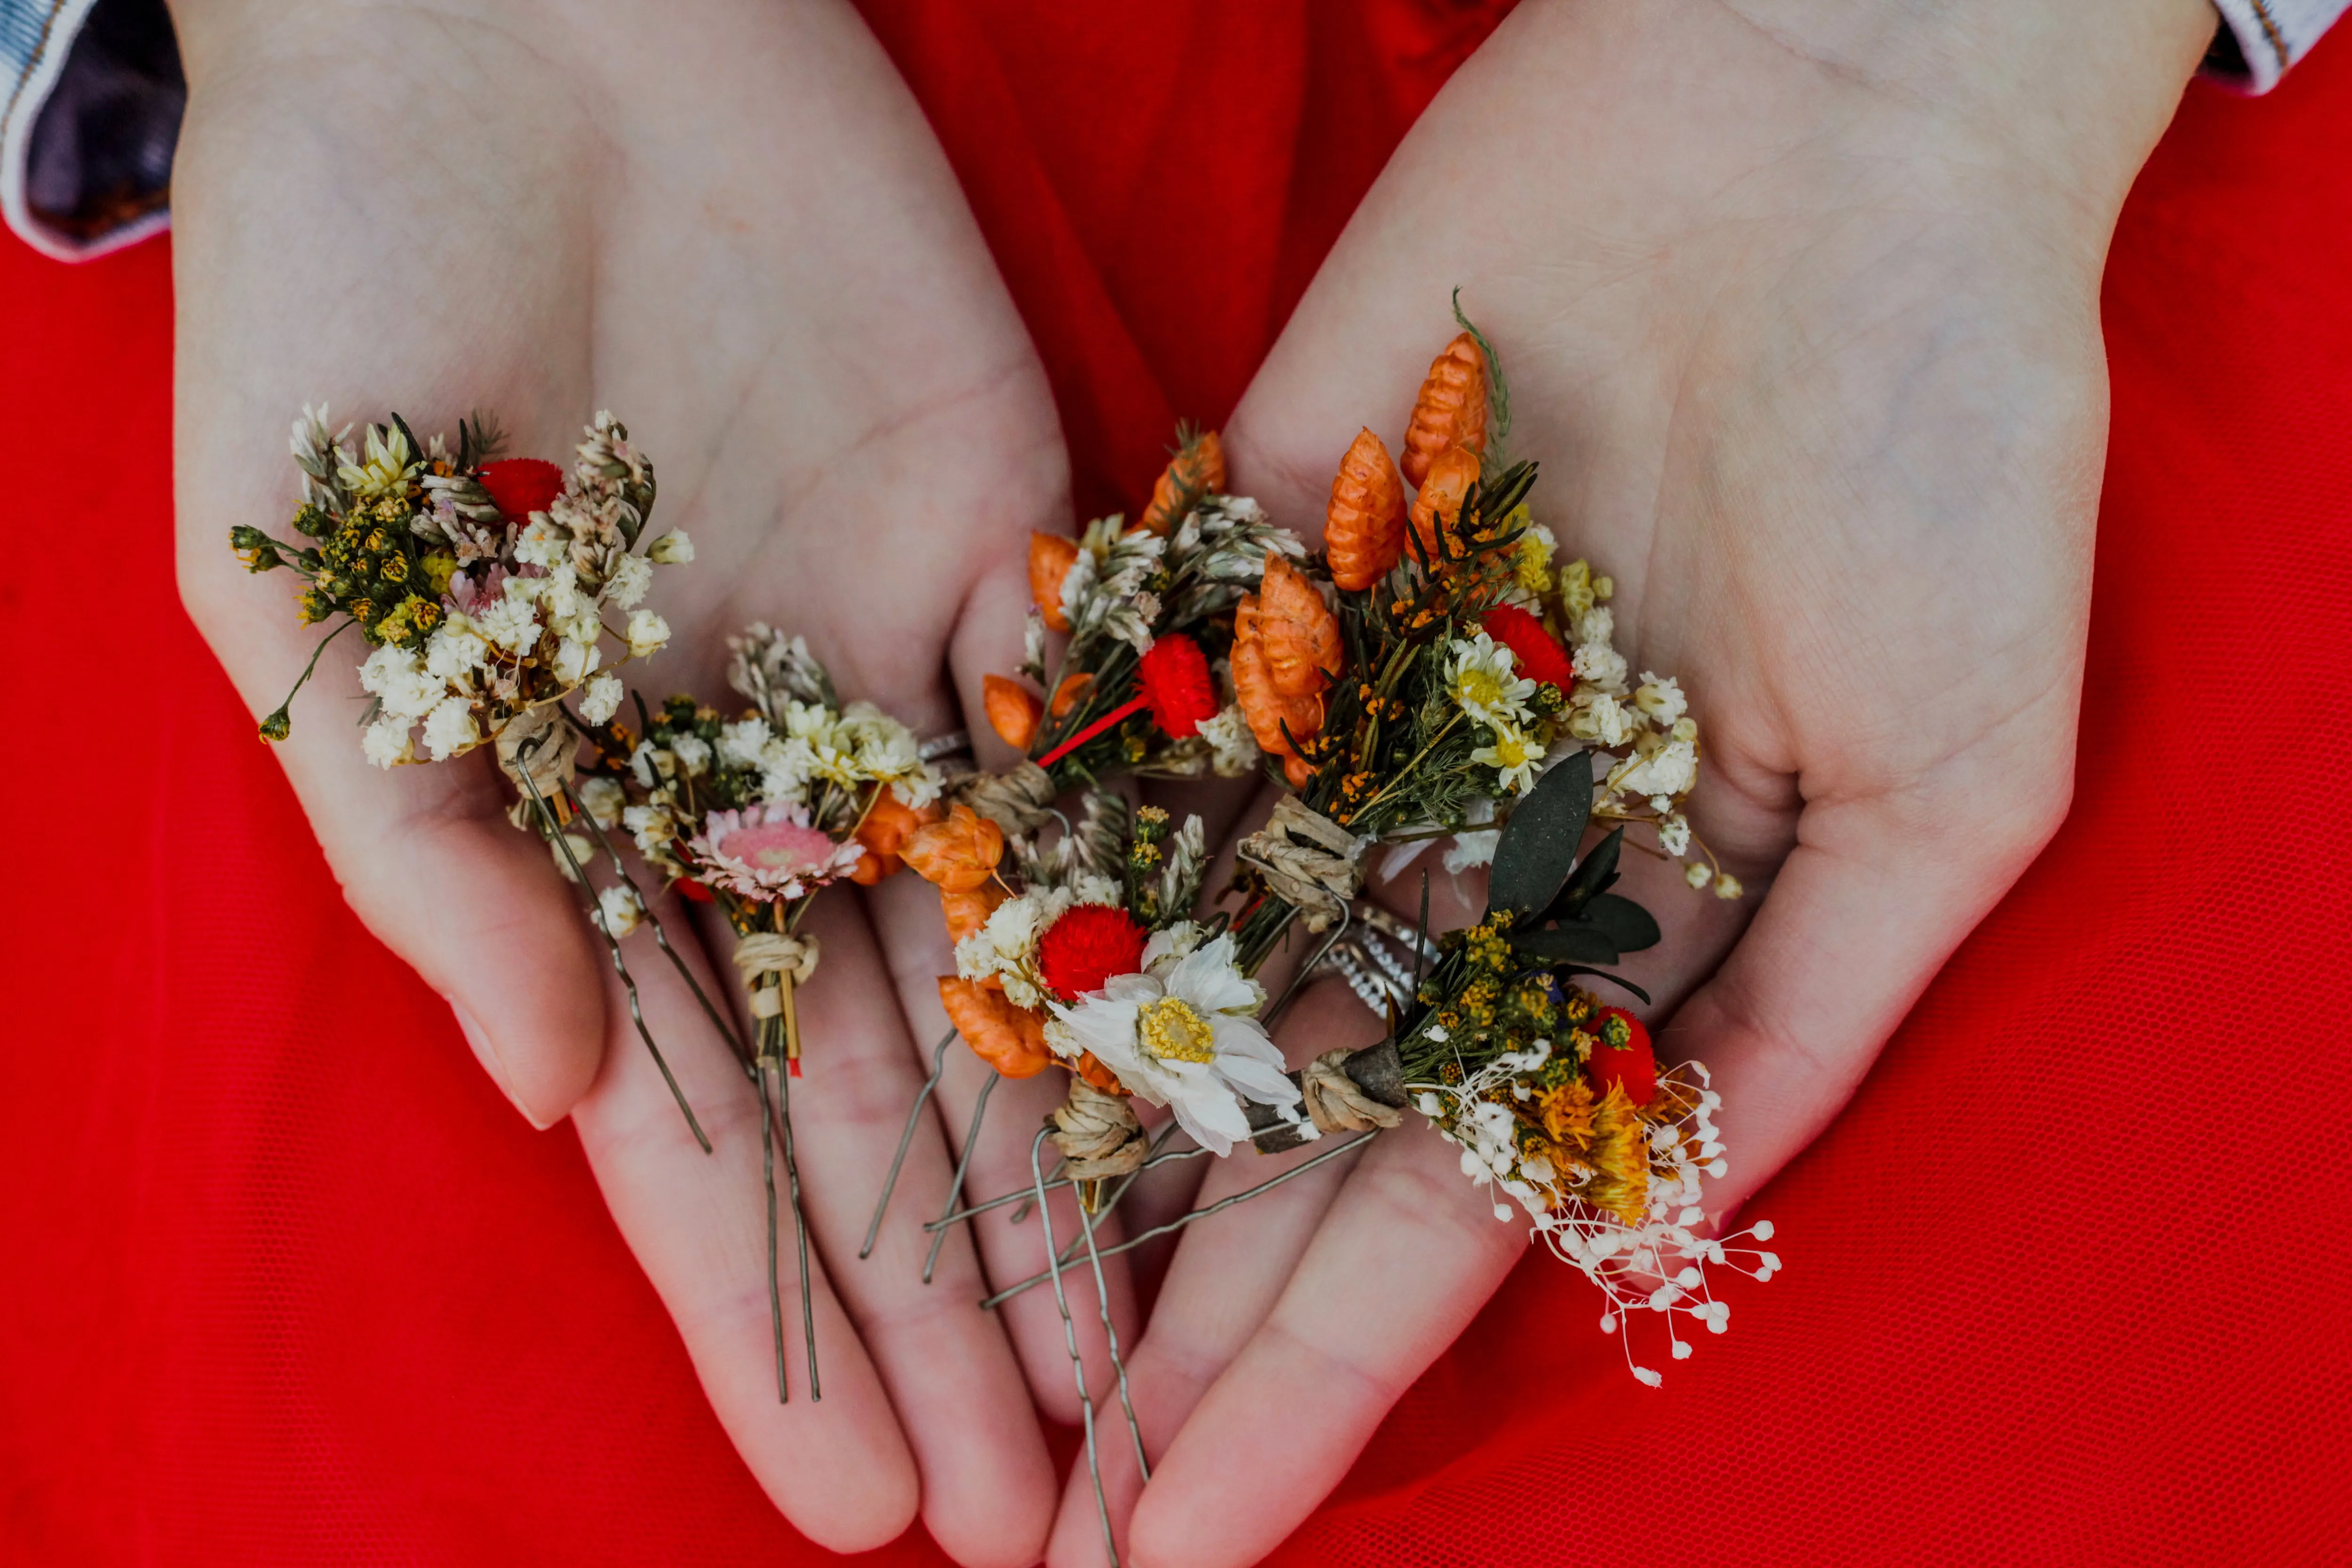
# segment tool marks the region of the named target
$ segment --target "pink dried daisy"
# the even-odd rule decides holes
[[[811,824],[806,809],[797,805],[778,805],[709,813],[701,831],[686,846],[701,879],[751,900],[768,901],[796,900],[851,872],[862,859],[863,850],[856,841],[839,842]]]

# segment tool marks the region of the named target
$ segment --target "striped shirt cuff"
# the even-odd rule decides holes
[[[0,212],[18,237],[47,256],[79,260],[131,244],[167,226],[170,171],[185,96],[174,37],[162,0],[0,0]]]
[[[2224,25],[2205,64],[2205,73],[2255,93],[2268,92],[2290,67],[2302,58],[2350,5],[2352,0],[2214,0]]]

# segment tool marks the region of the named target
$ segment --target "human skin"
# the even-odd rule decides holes
[[[287,579],[246,576],[226,546],[234,523],[280,529],[295,500],[286,428],[305,403],[330,402],[337,422],[401,412],[425,436],[478,407],[499,415],[517,453],[564,460],[594,410],[614,409],[658,469],[657,530],[685,529],[698,559],[656,574],[671,647],[624,674],[653,700],[677,689],[726,702],[724,636],[757,617],[805,635],[847,696],[875,700],[927,736],[961,725],[959,696],[1018,647],[1026,531],[1068,528],[1066,457],[1043,373],[922,116],[859,21],[844,5],[704,0],[690,7],[463,0],[416,5],[184,0],[174,8],[192,94],[174,173],[179,566],[185,602],[255,716],[277,708],[317,635],[296,626]],[[503,819],[508,793],[487,755],[382,773],[363,762],[352,724],[356,643],[329,652],[277,750],[331,867],[362,920],[449,1000],[486,1071],[537,1126],[570,1117],[622,1231],[672,1313],[718,1415],[776,1506],[818,1542],[853,1552],[896,1538],[916,1516],[962,1563],[1034,1562],[1049,1527],[1056,1491],[1021,1361],[1037,1365],[1048,1409],[1075,1402],[1050,1301],[995,1318],[972,1311],[983,1272],[967,1237],[952,1237],[927,1289],[917,1215],[944,1200],[950,1153],[936,1126],[917,1141],[879,1252],[854,1258],[919,1072],[909,1017],[931,1042],[943,1025],[930,983],[949,963],[935,896],[906,877],[868,900],[845,889],[818,900],[824,970],[800,1002],[811,1058],[793,1101],[817,1258],[823,1403],[808,1399],[786,1233],[792,1404],[777,1402],[766,1285],[757,1097],[646,933],[627,941],[648,1016],[717,1150],[701,1153],[632,1028],[610,967],[541,841]],[[705,963],[674,900],[661,905],[716,995],[737,990],[716,931]],[[1051,1091],[1042,1080],[997,1098],[1000,1114],[1031,1121]]]
[[[2069,798],[2107,405],[2098,285],[2120,205],[2215,28],[2203,0],[1934,5],[1855,0],[1528,0],[1445,87],[1371,190],[1226,427],[1234,483],[1287,521],[1319,517],[1337,458],[1360,424],[1396,439],[1431,355],[1451,336],[1451,290],[1499,347],[1511,388],[1514,454],[1541,459],[1537,516],[1615,581],[1618,642],[1636,668],[1676,673],[1692,694],[1706,748],[1693,823],[1748,890],[1736,904],[1691,894],[1668,869],[1633,855],[1635,891],[1664,918],[1666,943],[1629,969],[1657,996],[1661,1058],[1711,1067],[1732,1164],[1707,1204],[1724,1220],[1830,1122],[1935,971],[2056,830]],[[1497,1224],[1445,1143],[1411,1129],[1183,1235],[1129,1367],[1154,1478],[1140,1488],[1122,1443],[1105,1444],[1107,1479],[1129,1563],[1209,1568],[1256,1561],[1333,1488],[1394,1400],[1472,1317],[1527,1248],[1524,1226]],[[1343,991],[1307,996],[1282,1032],[1291,1060],[1380,1033]],[[1069,1481],[1049,1561],[1064,1568],[1102,1560],[1092,1489],[1082,1470]],[[1475,916],[1477,892],[1437,879],[1434,926]],[[1209,1172],[1202,1201],[1264,1179],[1262,1162]]]

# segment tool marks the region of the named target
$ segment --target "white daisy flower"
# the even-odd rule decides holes
[[[1498,789],[1515,795],[1523,795],[1533,787],[1545,752],[1541,744],[1513,724],[1496,724],[1492,743],[1473,752],[1472,761],[1496,769]]]
[[[1454,640],[1448,646],[1446,679],[1448,692],[1465,713],[1477,721],[1500,729],[1524,724],[1531,716],[1526,703],[1536,694],[1537,682],[1516,675],[1513,657],[1508,648],[1498,645],[1482,630],[1470,638]]]
[[[1243,1100],[1282,1108],[1295,1118],[1301,1092],[1284,1074],[1282,1058],[1254,1015],[1264,1000],[1261,988],[1238,972],[1230,932],[1183,952],[1198,932],[1181,928],[1154,934],[1143,955],[1144,973],[1111,978],[1100,992],[1070,1007],[1053,1004],[1047,1041],[1069,1058],[1089,1050],[1139,1097],[1171,1109],[1181,1125],[1205,1148],[1221,1156],[1252,1135]]]

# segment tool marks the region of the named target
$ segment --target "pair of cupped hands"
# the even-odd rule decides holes
[[[1714,1200],[1727,1215],[1823,1129],[1942,961],[2054,831],[2068,801],[2106,413],[2098,282],[2120,204],[2213,30],[2205,0],[1996,0],[1954,8],[1879,0],[1527,0],[1444,89],[1382,173],[1224,428],[1233,489],[1311,536],[1338,458],[1363,424],[1395,437],[1460,288],[1511,376],[1514,454],[1541,460],[1540,517],[1615,581],[1620,646],[1690,689],[1708,742],[1695,825],[1750,891],[1737,904],[1652,885],[1668,939],[1636,973],[1658,998],[1662,1056],[1712,1067],[1733,1163]],[[978,715],[981,677],[1018,660],[1029,531],[1071,531],[1067,454],[1041,365],[922,114],[856,14],[839,0],[698,0],[693,6],[459,0],[427,6],[180,0],[190,101],[175,174],[180,573],[189,607],[256,714],[275,707],[309,651],[280,580],[246,576],[222,541],[289,510],[288,421],[307,400],[365,417],[395,404],[421,433],[492,409],[523,454],[564,458],[593,409],[616,410],[659,468],[659,520],[691,533],[698,557],[659,584],[674,642],[635,681],[724,700],[725,635],[757,618],[804,634],[841,686],[935,735]],[[1104,1554],[1088,1479],[1055,1475],[1040,1423],[1078,1415],[1060,1318],[1044,1289],[982,1314],[976,1300],[1039,1267],[1038,1226],[998,1213],[949,1239],[929,1286],[921,1264],[984,1068],[956,1049],[873,1257],[857,1259],[870,1210],[943,1023],[932,981],[954,969],[933,891],[910,877],[818,900],[824,967],[802,1004],[812,1056],[793,1103],[814,1253],[824,1400],[775,1397],[754,1093],[667,964],[638,956],[646,1014],[717,1146],[702,1153],[635,1037],[606,960],[539,838],[510,827],[490,760],[376,771],[333,700],[354,686],[333,657],[279,753],[352,905],[449,1003],[483,1068],[534,1126],[571,1119],[620,1228],[671,1311],[718,1416],[777,1507],[815,1542],[855,1552],[923,1522],[965,1564],[1092,1563]],[[1136,1476],[1113,1402],[1103,1452],[1123,1558],[1140,1564],[1241,1564],[1272,1549],[1338,1481],[1393,1400],[1467,1322],[1527,1247],[1433,1133],[1409,1129],[1182,1234],[1146,1317],[1117,1266],[1109,1279],[1153,1479]],[[974,1194],[1020,1186],[1055,1075],[1002,1086],[970,1178]],[[1350,996],[1310,991],[1279,1030],[1291,1060],[1379,1035]],[[1260,1181],[1276,1166],[1246,1152],[1152,1200],[1164,1211]],[[1250,806],[1231,794],[1179,800],[1229,831]],[[1071,1286],[1099,1390],[1106,1372],[1084,1277]]]

